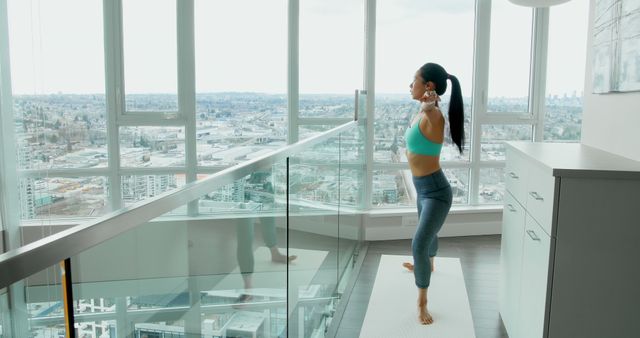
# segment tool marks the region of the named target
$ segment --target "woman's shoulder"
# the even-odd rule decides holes
[[[445,120],[443,115],[439,108],[435,108],[425,112],[424,115],[426,118],[422,119],[427,121],[423,122],[425,126],[428,125],[439,126],[443,125]]]

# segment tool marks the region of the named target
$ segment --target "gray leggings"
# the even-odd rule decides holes
[[[414,175],[413,180],[417,195],[418,221],[417,228],[412,241],[412,250],[414,261],[414,271],[415,283],[418,288],[426,288],[430,285],[431,265],[429,258],[436,256],[438,248],[438,240],[437,235],[445,221],[452,204],[453,195],[451,187],[441,168],[437,171],[429,175],[417,177]]]
[[[257,218],[247,218],[239,220],[239,224],[237,226],[237,257],[241,273],[253,273],[254,269],[254,254],[253,250],[254,234],[254,222],[259,218],[262,229],[262,235],[265,245],[270,248],[276,246],[277,242],[276,235],[275,217],[261,217]]]

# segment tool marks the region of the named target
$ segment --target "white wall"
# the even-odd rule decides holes
[[[640,161],[640,138],[638,134],[640,130],[640,92],[597,94],[592,94],[592,59],[593,53],[592,46],[595,0],[591,0],[588,39],[584,95],[584,106],[581,143],[629,158]]]

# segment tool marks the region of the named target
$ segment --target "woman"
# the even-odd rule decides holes
[[[459,81],[455,76],[448,74],[442,66],[434,63],[426,63],[415,74],[414,80],[410,85],[412,98],[421,102],[421,110],[412,120],[405,133],[408,162],[413,176],[413,182],[417,193],[418,225],[412,241],[413,264],[407,262],[402,265],[413,272],[419,292],[418,300],[419,322],[426,325],[433,323],[433,319],[427,309],[427,291],[430,281],[430,273],[434,270],[433,261],[438,249],[437,235],[447,216],[452,203],[452,192],[451,187],[439,164],[439,158],[444,139],[445,119],[439,108],[440,95],[444,94],[447,88],[447,80],[451,80],[452,88],[448,114],[451,137],[461,154],[464,144],[464,116],[462,96]]]

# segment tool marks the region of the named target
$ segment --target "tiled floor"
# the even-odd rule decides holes
[[[500,235],[488,235],[486,236],[452,237],[440,238],[438,256],[460,258],[477,338],[497,338],[508,337],[500,318],[498,311],[499,260],[500,252]],[[375,279],[381,254],[411,255],[411,240],[395,240],[367,242],[368,248],[354,286],[349,296],[344,314],[339,322],[336,338],[358,338],[367,308],[369,299]]]

